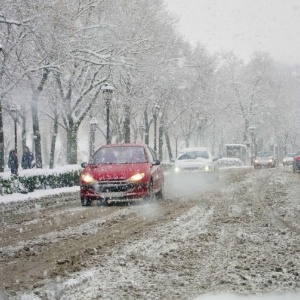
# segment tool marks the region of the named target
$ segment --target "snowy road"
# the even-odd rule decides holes
[[[171,177],[167,177],[167,201],[130,205],[111,205],[107,207],[94,206],[87,208],[81,207],[77,193],[46,199],[27,202],[20,202],[15,210],[11,204],[2,206],[0,242],[1,266],[0,280],[1,284],[0,299],[90,299],[197,299],[226,299],[226,296],[204,296],[208,294],[231,293],[230,299],[241,299],[241,295],[266,295],[267,299],[276,299],[275,293],[279,299],[300,299],[300,174],[294,174],[286,168],[260,170],[246,169],[222,170],[219,184],[201,185],[182,182],[182,186],[173,187]]]

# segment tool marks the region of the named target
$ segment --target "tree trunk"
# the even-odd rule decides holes
[[[68,164],[77,164],[77,140],[78,124],[74,124],[73,120],[69,119],[69,126],[67,129],[67,160]]]
[[[2,96],[0,96],[0,172],[4,172],[4,167],[5,163],[4,158],[4,142],[3,125],[2,108]]]
[[[123,130],[124,142],[126,143],[130,143],[130,122],[131,124],[130,115],[130,106],[126,104],[124,105],[125,115],[123,125]]]
[[[162,162],[163,156],[163,139],[164,125],[163,118],[160,118],[160,123],[158,131],[158,156],[159,160],[161,160]]]
[[[172,152],[170,141],[170,139],[168,133],[169,132],[165,132],[165,137],[167,149],[168,151],[169,159],[170,161],[173,157]]]
[[[145,137],[145,144],[148,145],[149,145],[149,134],[150,126],[148,118],[147,110],[145,108],[144,115],[144,121]]]
[[[53,127],[53,132],[51,142],[50,159],[49,164],[49,168],[52,169],[53,169],[54,165],[55,153],[55,149],[57,136],[58,130],[58,116],[55,116]]]
[[[244,141],[248,141],[249,124],[249,120],[247,119],[246,119],[244,121],[244,127],[245,125],[244,130],[243,141],[246,142]]]
[[[22,153],[26,152],[25,151],[26,145],[27,147],[26,142],[26,118],[25,113],[23,114],[21,114],[21,119],[22,135]]]
[[[33,133],[35,153],[36,167],[37,168],[42,168],[42,160],[41,141],[41,137],[39,127],[39,123],[37,107],[38,97],[38,93],[37,91],[33,91],[32,99],[31,104],[32,123],[33,129]]]
[[[49,71],[48,69],[43,69],[43,73],[41,79],[41,80],[37,88],[35,90],[34,84],[32,84],[32,92],[33,90],[31,105],[32,122],[34,143],[35,152],[36,168],[42,168],[42,157],[41,140],[41,136],[39,128],[38,109],[38,104],[39,96],[42,91],[46,81],[48,77]]]

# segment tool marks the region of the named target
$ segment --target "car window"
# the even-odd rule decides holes
[[[267,157],[272,156],[272,153],[270,152],[260,152],[256,155],[259,157]]]
[[[145,152],[143,147],[110,147],[108,148],[100,148],[95,154],[91,160],[90,164],[116,164],[137,163],[143,163],[147,162]]]
[[[154,149],[153,151],[150,147],[148,147],[149,153],[152,159],[152,161],[157,160],[157,157],[155,151],[154,153]]]
[[[209,157],[209,155],[207,151],[189,151],[191,152],[187,152],[178,157],[178,160],[183,160],[194,159],[201,158],[208,159]]]

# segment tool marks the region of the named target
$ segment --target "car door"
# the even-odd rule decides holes
[[[147,147],[148,157],[149,155],[151,165],[150,168],[150,173],[153,180],[153,188],[155,193],[156,193],[162,189],[164,180],[163,173],[163,169],[161,163],[158,164],[159,160],[158,160],[156,155],[154,151],[149,147]]]

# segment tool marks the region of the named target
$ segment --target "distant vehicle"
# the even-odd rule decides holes
[[[230,167],[240,167],[244,166],[244,163],[238,158],[233,158],[221,157],[217,162],[217,164],[219,168]]]
[[[298,151],[294,154],[293,161],[293,172],[299,172],[300,170],[300,150]]]
[[[164,182],[163,168],[159,160],[157,159],[154,151],[146,145],[142,144],[113,144],[106,145],[98,149],[88,163],[82,163],[83,170],[80,177],[80,192],[81,202],[83,206],[89,206],[93,200],[100,200],[104,205],[110,201],[131,201],[141,199],[151,199],[157,196],[163,200]]]
[[[286,166],[293,165],[293,159],[295,154],[293,153],[289,153],[286,155],[287,156],[283,158],[283,166]]]
[[[181,174],[188,173],[201,174],[211,178],[218,181],[219,176],[218,167],[216,163],[219,158],[214,158],[208,148],[204,147],[193,147],[191,148],[186,148],[181,150],[174,164],[174,170],[175,174]]]
[[[263,152],[258,152],[254,160],[254,168],[271,167],[275,167],[276,165],[276,160],[272,152],[266,151],[261,151]]]
[[[225,157],[230,158],[236,158],[240,159],[245,165],[247,162],[247,146],[244,144],[225,144]]]

